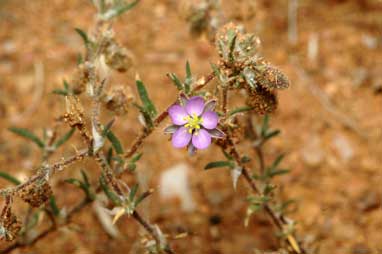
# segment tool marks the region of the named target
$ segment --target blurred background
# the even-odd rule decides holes
[[[281,151],[287,154],[283,165],[293,171],[277,179],[280,198],[296,200],[295,208],[287,215],[297,222],[298,235],[313,253],[340,253],[363,254],[382,253],[382,186],[382,1],[378,0],[299,0],[221,0],[223,12],[227,20],[242,23],[248,32],[253,32],[261,38],[263,56],[287,74],[291,82],[291,88],[279,93],[279,108],[271,117],[271,126],[283,132],[266,147],[266,160],[270,163]],[[43,128],[53,127],[55,118],[64,113],[64,100],[53,94],[52,90],[62,86],[62,79],[69,80],[76,68],[77,54],[83,50],[83,43],[74,28],[79,27],[86,31],[93,25],[95,9],[88,0],[0,0],[0,170],[10,172],[19,179],[26,179],[40,163],[42,157],[33,144],[27,143],[7,130],[11,126],[27,128],[42,136]],[[255,215],[246,229],[243,224],[247,204],[245,200],[248,190],[243,182],[234,192],[229,173],[223,170],[203,171],[204,165],[212,160],[223,159],[218,148],[212,148],[191,158],[182,150],[173,149],[167,137],[159,130],[146,141],[146,145],[141,149],[144,155],[138,164],[137,173],[144,189],[155,188],[155,193],[141,206],[142,213],[165,232],[171,235],[188,232],[188,237],[170,241],[178,253],[235,254],[253,253],[253,249],[277,250],[278,242],[267,216],[261,213]],[[134,54],[134,68],[127,73],[113,73],[111,83],[135,88],[134,79],[137,72],[145,83],[154,102],[161,111],[176,98],[176,89],[164,74],[171,72],[184,75],[185,62],[189,60],[194,73],[198,77],[210,73],[210,63],[218,59],[213,45],[204,37],[196,38],[189,33],[189,26],[182,16],[179,0],[143,0],[136,8],[116,20],[114,24],[117,40]],[[100,221],[96,205],[91,205],[74,218],[72,223],[51,234],[31,247],[13,251],[12,253],[143,253],[140,238],[144,233],[136,223],[125,216],[116,224],[117,234],[111,238]],[[67,178],[79,175],[79,169],[85,169],[96,183],[99,172],[94,162],[86,162],[73,165],[54,177],[54,190],[59,207],[69,206],[82,198],[81,190],[62,182]],[[114,128],[126,148],[142,129],[132,108],[127,116],[118,119]],[[55,161],[63,156],[68,156],[82,145],[76,134],[70,144],[63,147],[50,161]],[[18,215],[26,214],[27,207],[20,202]],[[0,180],[0,188],[8,186],[8,182]],[[4,249],[9,243],[0,242],[0,249]]]

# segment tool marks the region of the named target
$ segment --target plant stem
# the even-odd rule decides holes
[[[261,192],[257,186],[255,181],[250,174],[251,170],[244,166],[241,161],[241,157],[234,144],[230,135],[227,133],[227,139],[228,147],[222,147],[223,149],[228,150],[234,159],[237,164],[242,168],[242,174],[244,178],[254,193],[261,194]],[[270,217],[275,226],[283,233],[284,227],[287,223],[286,219],[282,216],[278,216],[274,210],[267,203],[263,205],[265,211]],[[304,249],[300,246],[294,236],[291,233],[287,239],[288,246],[289,245],[293,251],[293,253],[302,254],[306,253]]]

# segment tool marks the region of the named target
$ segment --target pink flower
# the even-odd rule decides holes
[[[211,138],[222,138],[226,135],[217,128],[219,118],[216,112],[213,111],[216,103],[215,101],[210,101],[206,103],[203,98],[204,97],[196,96],[189,99],[184,98],[183,102],[184,105],[175,104],[168,109],[168,112],[173,124],[165,129],[165,133],[172,133],[172,145],[176,148],[182,148],[188,146],[189,150],[194,152],[195,149],[206,149],[211,143]]]

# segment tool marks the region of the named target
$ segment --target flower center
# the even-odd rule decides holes
[[[187,128],[188,128],[188,132],[191,133],[195,130],[199,130],[201,128],[200,125],[202,124],[203,120],[203,119],[195,114],[191,115],[193,116],[190,115],[186,117],[185,116],[185,120],[187,120],[187,124],[183,125]]]

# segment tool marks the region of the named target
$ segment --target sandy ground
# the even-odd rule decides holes
[[[267,160],[271,161],[279,152],[286,152],[285,166],[293,170],[291,174],[278,178],[280,196],[297,200],[297,209],[288,215],[298,222],[298,233],[313,253],[350,253],[355,254],[382,253],[381,167],[382,143],[382,49],[382,3],[378,1],[300,1],[297,19],[297,41],[295,45],[288,43],[288,1],[222,1],[227,18],[244,24],[247,30],[255,33],[262,39],[263,55],[287,74],[291,81],[291,88],[279,94],[280,107],[272,117],[272,125],[282,131],[282,136],[271,142],[266,148]],[[60,86],[63,78],[69,78],[76,66],[76,57],[82,46],[81,38],[72,30],[77,26],[86,30],[91,26],[94,10],[88,1],[68,0],[35,1],[19,0],[2,0],[0,4],[0,169],[12,172],[21,179],[25,179],[42,158],[33,144],[27,144],[6,129],[11,126],[27,127],[41,134],[43,128],[52,126],[53,120],[63,112],[64,103],[50,92]],[[189,182],[196,208],[193,212],[182,211],[178,202],[162,202],[157,191],[142,207],[143,212],[151,221],[160,225],[163,231],[172,235],[185,231],[191,232],[191,236],[171,242],[178,253],[235,254],[253,253],[254,248],[273,250],[277,248],[277,241],[272,232],[272,227],[266,216],[258,214],[246,229],[243,225],[248,190],[242,181],[237,192],[233,191],[228,172],[219,170],[203,171],[204,164],[222,157],[216,147],[190,158],[184,151],[172,149],[166,137],[158,131],[147,140],[142,152],[144,156],[138,166],[138,175],[151,187],[158,189],[158,180],[163,170],[184,163],[189,169]],[[113,73],[112,83],[134,87],[134,77],[137,71],[147,86],[158,108],[162,110],[176,98],[176,91],[165,76],[167,72],[183,73],[186,60],[190,61],[194,73],[201,76],[210,72],[209,64],[217,59],[215,49],[204,39],[192,38],[184,21],[180,18],[176,0],[143,0],[139,6],[115,22],[115,30],[119,41],[133,52],[136,66],[126,74]],[[117,223],[122,235],[119,239],[110,239],[99,224],[93,210],[89,208],[76,217],[72,224],[59,230],[29,249],[17,250],[13,253],[142,253],[137,232],[143,233],[132,219],[123,218]],[[60,206],[72,204],[81,197],[77,189],[62,183],[63,179],[78,174],[79,169],[85,168],[96,182],[98,171],[94,163],[84,163],[75,165],[55,177],[55,192]],[[133,108],[128,116],[119,118],[115,126],[126,148],[141,129]],[[69,144],[61,150],[61,155],[70,155],[74,150]],[[81,144],[76,135],[72,144],[79,148]],[[26,212],[26,207],[20,205],[20,214]],[[1,179],[0,188],[9,185]],[[8,244],[0,243],[1,248]]]

